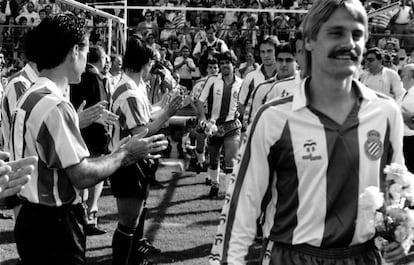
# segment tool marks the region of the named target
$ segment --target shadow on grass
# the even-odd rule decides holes
[[[206,244],[198,246],[192,248],[181,250],[164,252],[155,256],[151,257],[151,261],[164,264],[175,263],[179,261],[183,261],[187,260],[200,258],[207,257],[210,253],[211,248],[211,244]]]
[[[12,231],[1,231],[0,234],[0,245],[4,244],[8,244],[15,243],[14,234],[14,232]],[[1,263],[2,265],[4,264],[2,263]]]

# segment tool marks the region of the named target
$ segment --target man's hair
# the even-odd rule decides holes
[[[374,54],[377,60],[383,60],[384,58],[384,54],[383,50],[377,47],[373,47],[373,48],[368,49],[366,52],[365,56],[368,56],[370,54]]]
[[[85,26],[85,20],[76,16],[71,13],[62,13],[49,18],[44,19],[33,31],[33,38],[35,38],[33,50],[36,51],[36,56],[34,57],[34,61],[37,65],[39,71],[46,69],[51,69],[61,64],[65,59],[69,52],[75,45],[79,45],[80,48],[84,47],[88,38]]]
[[[210,24],[206,27],[205,31],[207,31],[211,29],[215,32],[217,32],[217,28],[216,25],[212,24]]]
[[[133,72],[140,72],[143,66],[149,62],[154,56],[154,52],[146,43],[143,39],[137,36],[131,36],[128,40],[126,44],[126,48],[123,60],[123,69],[125,70],[127,69]]]
[[[312,40],[316,40],[319,31],[323,24],[327,21],[338,8],[343,8],[357,21],[363,24],[365,28],[365,38],[368,39],[368,20],[366,12],[362,4],[359,0],[316,0],[305,17],[302,23],[301,28],[302,26],[304,40],[303,45],[304,45],[303,50],[305,54],[304,58],[305,62],[303,68],[304,77],[311,74],[311,53],[305,49],[306,41]]]
[[[218,65],[218,62],[216,58],[212,58],[207,60],[207,65],[210,65],[208,64],[213,65]]]
[[[292,47],[290,43],[283,43],[279,45],[278,45],[275,52],[275,57],[279,56],[278,55],[278,54],[283,53],[289,53],[293,55],[294,57],[295,53],[295,49],[293,48]]]
[[[259,48],[262,44],[266,44],[273,45],[276,51],[277,46],[281,43],[280,42],[277,38],[276,36],[270,36],[266,38],[259,43]]]
[[[24,40],[24,51],[26,59],[31,62],[36,62],[37,51],[36,49],[37,45],[36,42],[37,38],[34,30],[32,30],[28,32]]]
[[[100,61],[102,57],[102,56],[106,54],[102,46],[96,45],[97,46],[92,46],[90,47],[87,59],[88,64],[89,63],[96,63]]]
[[[234,57],[230,51],[226,51],[222,53],[217,55],[217,59],[219,63],[222,61],[229,61],[234,65],[236,65],[237,61],[237,58]]]

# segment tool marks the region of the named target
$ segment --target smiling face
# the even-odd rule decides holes
[[[315,39],[305,39],[305,49],[311,53],[312,74],[317,72],[323,75],[338,78],[343,78],[351,76],[357,71],[362,60],[362,55],[366,39],[365,25],[358,21],[343,7],[337,8],[326,22],[322,24]]]

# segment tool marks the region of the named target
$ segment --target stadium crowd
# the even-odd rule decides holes
[[[101,30],[105,20],[66,5],[49,0],[28,1],[4,0],[0,5],[0,20],[2,24],[0,66],[2,70],[2,124],[3,148],[12,153],[12,164],[4,170],[21,181],[7,187],[7,179],[0,179],[1,197],[8,197],[8,207],[15,207],[17,219],[15,233],[19,254],[24,264],[33,260],[51,265],[65,255],[77,265],[85,261],[85,236],[106,233],[99,229],[97,221],[97,203],[104,181],[109,177],[112,190],[118,202],[119,222],[112,241],[114,264],[148,264],[148,256],[161,251],[145,239],[143,231],[149,186],[156,184],[155,175],[159,153],[167,147],[167,142],[159,132],[166,132],[165,123],[181,108],[189,108],[197,120],[190,119],[186,125],[188,131],[179,140],[180,155],[194,164],[190,167],[199,173],[208,167],[205,183],[210,186],[209,197],[216,198],[219,193],[220,170],[225,174],[226,188],[235,181],[233,169],[240,160],[239,147],[244,144],[257,112],[263,104],[275,98],[286,98],[295,94],[295,90],[309,74],[304,47],[314,52],[304,44],[302,27],[306,12],[242,12],[242,8],[310,10],[314,1],[277,1],[273,0],[251,1],[226,0],[206,1],[199,0],[181,1],[164,0],[148,1],[141,12],[131,11],[129,32],[125,53],[121,55],[114,49],[109,57],[103,48],[107,46],[107,34]],[[403,153],[408,170],[414,170],[414,156],[411,149],[414,144],[413,102],[414,92],[414,43],[409,35],[414,31],[414,2],[407,0],[400,0],[397,5],[366,20],[370,38],[357,31],[354,36],[357,48],[366,46],[364,50],[354,52],[343,49],[329,55],[356,61],[363,58],[362,64],[352,70],[352,76],[365,91],[366,87],[393,98],[393,103],[380,101],[386,107],[400,104],[405,124]],[[49,227],[63,238],[51,236],[43,240],[51,247],[58,240],[68,239],[68,249],[56,249],[55,255],[41,256],[46,248],[36,242]],[[153,10],[153,6],[237,8],[235,12],[218,12]],[[363,7],[368,13],[387,8],[393,1],[366,1]],[[260,216],[254,228],[257,240],[262,241],[264,216]],[[88,191],[94,200],[83,209],[77,203],[89,193],[77,194],[80,189]],[[61,213],[71,215],[62,225],[74,230],[73,234],[63,233],[58,224]],[[32,222],[38,212],[57,219]],[[28,179],[29,173],[35,176],[20,194],[20,199],[14,196]],[[53,183],[40,179],[51,174],[64,181]],[[41,113],[44,107],[49,115],[29,115],[32,111]],[[81,230],[83,214],[87,215],[85,223],[89,229]],[[338,35],[348,33],[348,28],[335,29]],[[345,21],[351,20],[347,14],[335,14]],[[335,113],[339,121],[344,121],[343,113]],[[41,133],[48,135],[45,139],[36,140]],[[348,0],[363,14],[354,0]],[[49,31],[61,37],[54,40]],[[373,160],[378,160],[375,154],[369,154]],[[58,141],[68,144],[53,146]],[[32,172],[36,163],[41,168]],[[50,196],[41,197],[39,190]],[[392,115],[400,113],[393,109]]]

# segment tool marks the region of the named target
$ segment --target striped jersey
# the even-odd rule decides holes
[[[220,74],[215,74],[217,75],[210,75],[203,77],[196,81],[193,87],[193,88],[190,93],[191,100],[194,102],[196,102],[199,98],[203,88],[208,78],[209,79],[211,77],[216,77]]]
[[[151,115],[152,107],[147,96],[146,84],[142,82],[138,85],[128,75],[124,73],[113,93],[111,111],[119,116],[118,122],[114,127],[113,133],[110,146],[111,150],[118,145],[119,141],[130,134],[130,130],[138,126],[145,126],[150,121]]]
[[[21,197],[33,203],[51,206],[59,206],[79,203],[81,199],[79,191],[71,182],[65,171],[66,168],[77,164],[90,155],[80,133],[78,115],[68,98],[63,93],[52,81],[40,76],[30,89],[26,91],[18,102],[12,117],[11,132],[11,151],[12,159],[19,159],[30,156],[38,156],[38,163],[29,182],[20,193]]]
[[[402,116],[397,104],[390,98],[367,88],[357,81],[353,82],[353,86],[359,98],[344,123],[340,125],[322,113],[308,105],[305,89],[309,82],[305,82],[290,96],[269,102],[260,108],[248,132],[248,137],[242,145],[239,161],[233,174],[220,218],[220,222],[210,258],[210,264],[242,264],[256,233],[256,220],[261,216],[264,237],[283,244],[293,245],[305,243],[313,246],[325,248],[340,248],[365,242],[374,236],[375,228],[365,224],[358,211],[358,197],[369,186],[381,187],[385,178],[383,171],[384,167],[392,162],[404,165],[402,150],[403,124]]]
[[[261,83],[254,89],[249,98],[247,102],[243,116],[243,127],[246,128],[250,124],[254,117],[259,107],[268,101],[267,97],[269,93],[270,93],[274,90],[278,89],[280,85],[287,83],[288,84],[283,86],[289,90],[282,92],[283,96],[287,96],[291,92],[286,92],[291,90],[295,87],[292,81],[296,80],[300,81],[299,73],[297,73],[290,77],[280,80],[276,76],[265,81]]]
[[[258,69],[247,74],[243,81],[238,101],[244,106],[246,106],[248,100],[252,92],[260,83],[273,77],[276,75],[276,71],[270,76],[265,75],[264,67],[262,64]]]
[[[1,113],[1,126],[2,134],[4,142],[4,150],[7,151],[9,150],[9,141],[10,131],[11,117],[18,100],[22,95],[36,80],[38,76],[34,69],[27,63],[24,68],[20,71],[13,77],[11,79],[7,85],[4,92]]]
[[[207,102],[207,112],[206,117],[211,120],[215,120],[217,124],[224,123],[222,122],[232,121],[238,118],[239,114],[237,110],[238,104],[238,97],[242,81],[243,80],[236,76],[235,75],[232,84],[226,87],[221,75],[216,77],[212,77],[207,80],[199,97],[199,101],[203,103]]]

